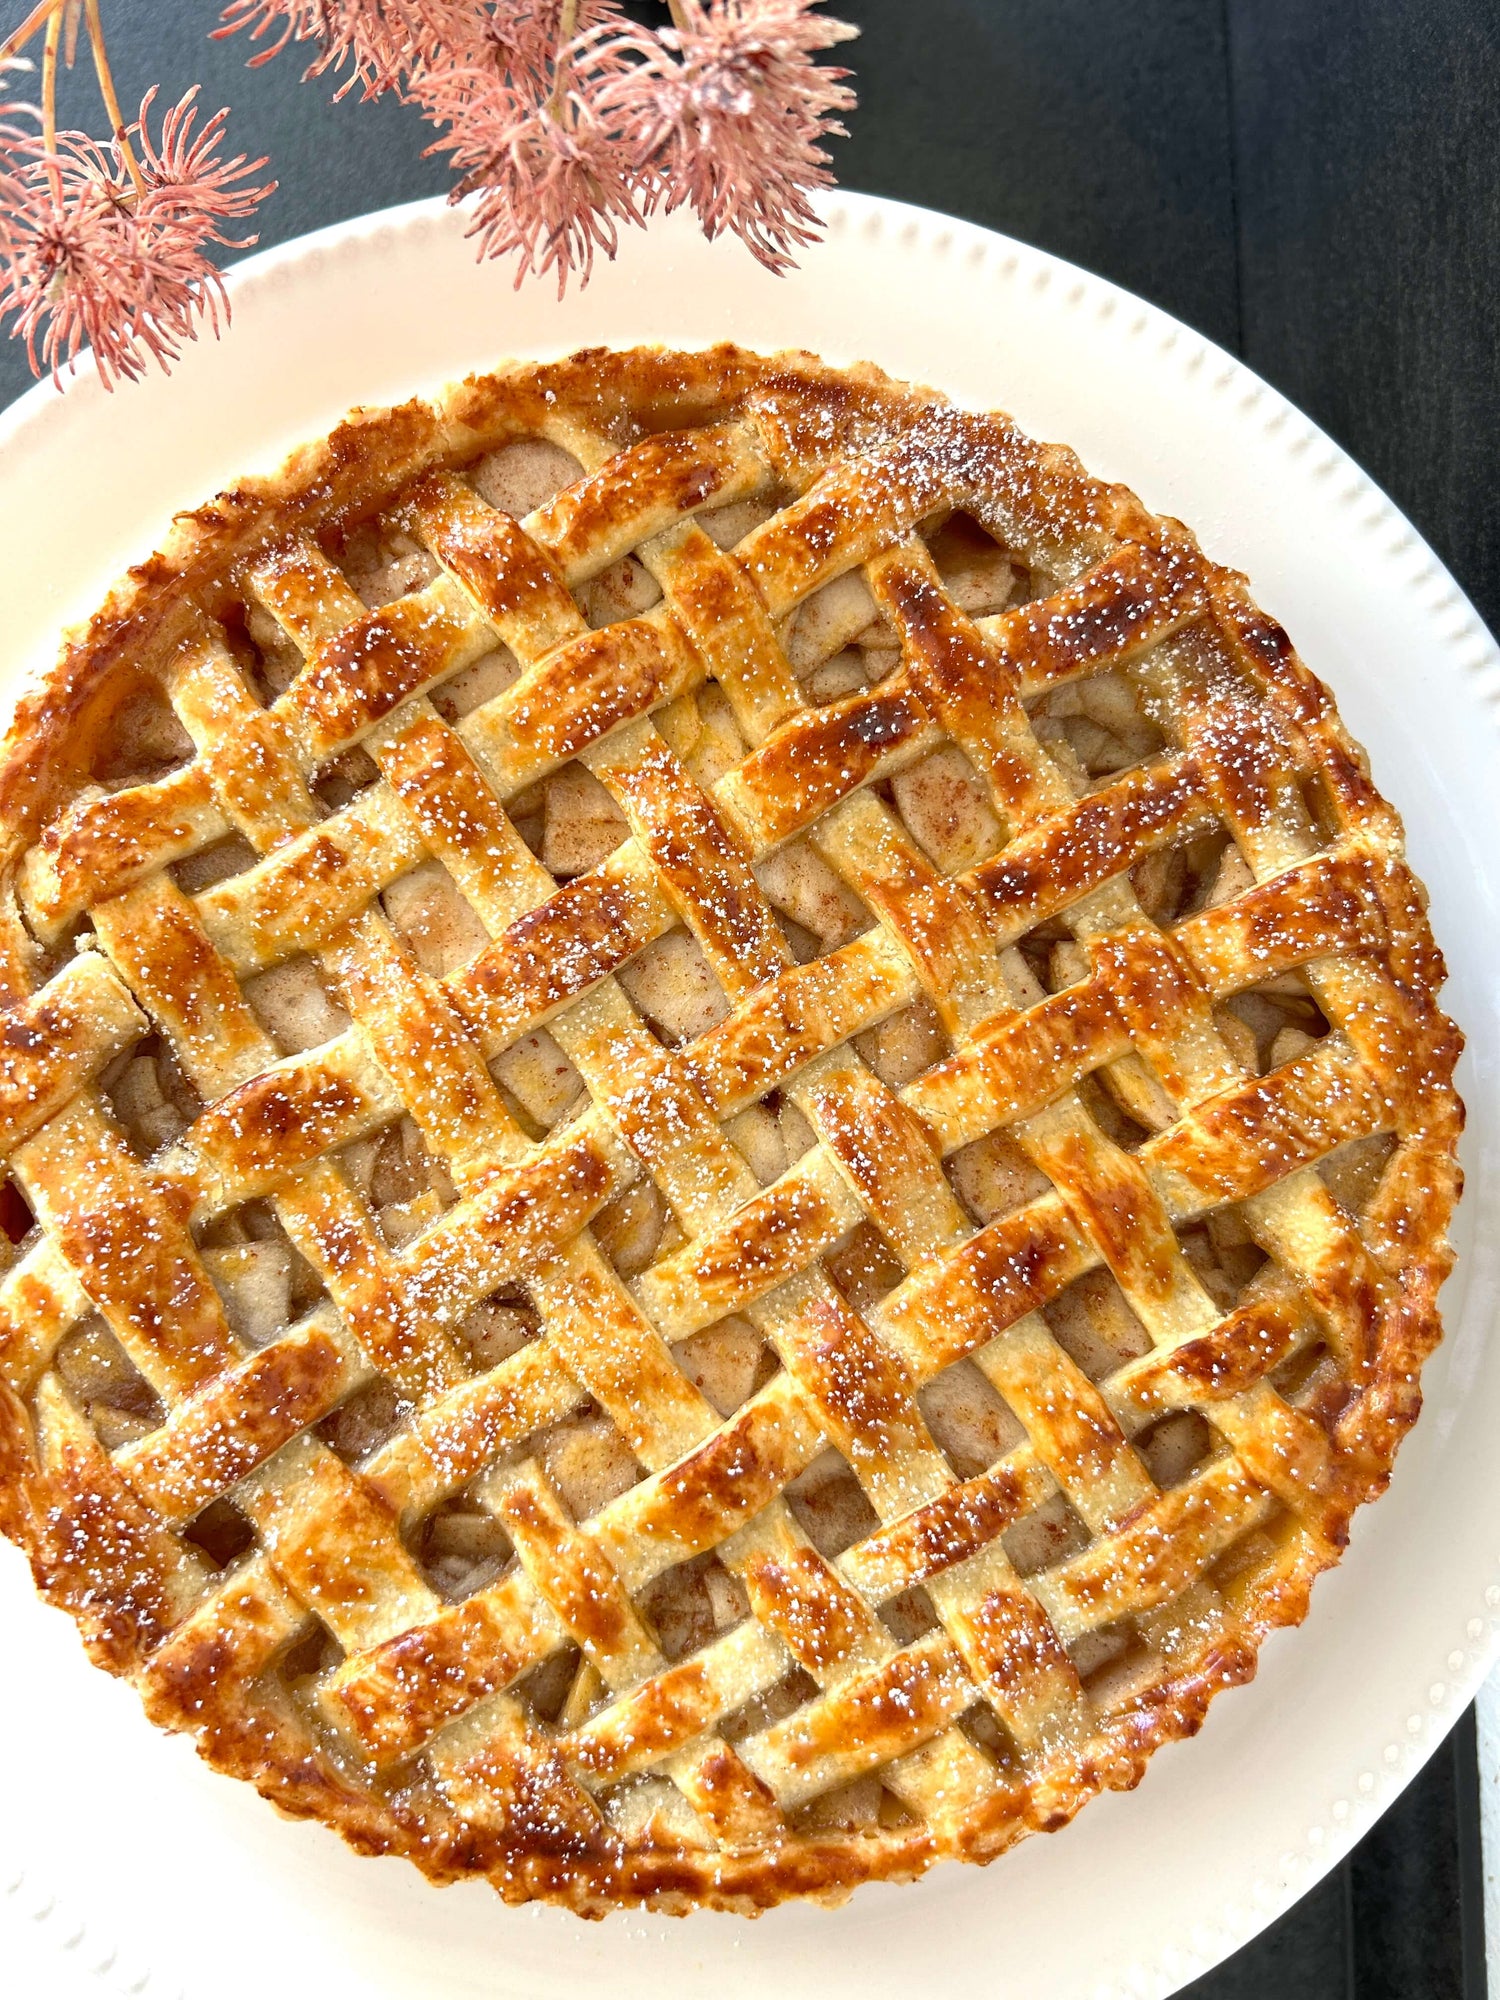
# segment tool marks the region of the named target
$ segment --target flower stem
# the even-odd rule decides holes
[[[560,15],[556,49],[554,55],[554,69],[552,90],[548,103],[548,116],[560,123],[565,101],[568,69],[567,50],[575,30],[578,11],[578,0],[563,0]]]
[[[6,61],[17,55],[32,38],[60,9],[61,0],[39,0],[37,4],[19,26],[0,45],[0,62]]]
[[[48,19],[43,58],[41,88],[42,133],[44,150],[50,157],[56,153],[56,78],[57,56],[63,14],[59,6]]]
[[[99,11],[99,0],[85,0],[89,40],[98,83],[107,113],[111,120],[114,138],[138,196],[146,194],[145,181],[127,134],[125,121],[116,91],[108,59]]]
[[[681,33],[686,33],[690,31],[690,22],[684,0],[669,0],[669,10],[674,27]]]
[[[48,17],[43,54],[41,92],[42,135],[46,171],[54,202],[60,205],[62,201],[62,173],[56,150],[56,71],[58,47],[62,22],[62,11],[60,6]]]

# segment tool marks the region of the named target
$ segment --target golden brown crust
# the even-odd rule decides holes
[[[1325,690],[1234,576],[1071,455],[878,374],[724,347],[700,354],[586,352],[371,413],[177,522],[20,706],[0,771],[5,903],[0,1132],[36,1227],[0,1280],[0,1524],[105,1665],[215,1764],[366,1851],[403,1853],[437,1882],[481,1872],[510,1900],[744,1910],[918,1874],[939,1856],[984,1861],[1141,1773],[1305,1606],[1417,1414],[1458,1185],[1457,1033],[1436,1006],[1443,972],[1400,834]],[[559,886],[515,830],[560,768],[620,841]],[[619,982],[685,937],[717,1006],[653,1034]],[[496,453],[537,438],[582,468],[520,520],[476,491]],[[193,1095],[180,1136],[145,1146],[119,1101],[121,1066],[139,1046]],[[479,940],[430,962],[386,892],[438,869]],[[283,1054],[257,984],[310,953],[339,1009]],[[584,1108],[519,1114],[508,1053],[546,1029]],[[402,1120],[430,1161],[425,1193],[374,1197],[367,1149]],[[355,594],[352,548],[398,531],[432,580]],[[501,1567],[446,1581],[423,1539],[454,1505]],[[192,740],[186,760],[113,774],[153,699]],[[636,1198],[671,1223],[628,1271],[607,1218]],[[683,1357],[759,1352],[721,1415]],[[819,1522],[816,1477],[835,1449],[860,1510],[843,1531]],[[673,1642],[665,1584],[700,1590],[718,1578],[710,1623]],[[472,1344],[495,1298],[535,1335],[499,1357]],[[465,714],[433,703],[501,647],[505,672]],[[1208,872],[1191,907],[1161,886],[1189,851]],[[240,848],[219,880],[172,872],[231,838]],[[878,1051],[891,1023],[930,1040],[910,1067]],[[577,1657],[561,1709],[527,1679]],[[273,1268],[271,1323],[234,1287]],[[272,646],[292,660],[283,693],[258,682]],[[299,1271],[322,1297],[294,1314]]]

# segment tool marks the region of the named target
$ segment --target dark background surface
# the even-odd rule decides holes
[[[1147,297],[1231,349],[1328,429],[1385,487],[1437,549],[1493,628],[1500,623],[1500,520],[1491,489],[1500,405],[1495,343],[1500,284],[1500,6],[1490,0],[859,0],[834,7],[864,29],[851,54],[862,102],[837,161],[845,185],[933,206],[1003,230],[1072,259]],[[1473,1719],[1469,1717],[1353,1856],[1259,1940],[1190,1991],[1194,2000],[1477,2000],[1484,1992]],[[399,106],[331,102],[328,82],[297,86],[295,54],[247,72],[243,41],[208,42],[215,0],[105,0],[104,16],[126,106],[157,80],[168,102],[198,79],[211,109],[231,101],[234,148],[270,154],[282,187],[262,214],[263,243],[446,187],[442,165],[420,157],[426,129]],[[29,384],[23,353],[0,341],[0,404]],[[79,122],[102,126],[83,72],[67,91]],[[20,0],[2,0],[0,26],[19,18]]]

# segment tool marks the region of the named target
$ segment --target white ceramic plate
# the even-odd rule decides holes
[[[353,402],[384,402],[512,355],[545,355],[593,342],[801,344],[840,362],[864,357],[982,407],[999,406],[1194,526],[1210,552],[1244,568],[1370,749],[1377,783],[1401,807],[1452,971],[1448,1003],[1472,1040],[1462,1081],[1471,1114],[1458,1272],[1445,1293],[1448,1338],[1426,1373],[1428,1407],[1382,1504],[1360,1515],[1346,1563],[1318,1586],[1307,1625],[1268,1643],[1254,1686],[1221,1698],[1198,1740],[1163,1751],[1138,1794],[1098,1800],[1060,1837],[1032,1840],[985,1872],[945,1866],[911,1889],[866,1888],[838,1913],[790,1907],[760,1919],[621,1917],[592,1927],[553,1910],[507,1911],[482,1884],[436,1891],[402,1862],[358,1860],[321,1828],[283,1823],[246,1787],[218,1777],[144,1723],[131,1692],[86,1666],[70,1622],[34,1602],[20,1558],[0,1550],[0,1711],[8,1720],[0,1889],[19,1883],[14,1909],[60,1892],[53,1934],[92,1961],[123,1947],[108,1976],[155,1994],[226,2000],[321,1994],[403,2000],[609,1992],[614,2000],[674,1992],[875,2000],[937,1988],[1064,1999],[1165,1995],[1248,1939],[1340,1857],[1415,1771],[1471,1697],[1494,1651],[1500,1592],[1500,1351],[1491,1345],[1500,1244],[1492,1226],[1500,1155],[1500,784],[1500,658],[1456,587],[1407,523],[1325,436],[1227,355],[1143,303],[1036,250],[917,209],[850,195],[830,204],[828,239],[789,280],[770,280],[734,245],[707,246],[682,223],[653,228],[565,304],[474,263],[453,215],[424,203],[336,228],[246,262],[235,275],[233,333],[190,350],[176,374],[106,398],[88,375],[60,398],[43,386],[0,424],[0,622],[7,675],[50,655],[59,623],[89,610],[117,571],[153,546],[171,512],[331,425]]]

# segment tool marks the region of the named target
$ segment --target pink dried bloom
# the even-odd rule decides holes
[[[569,9],[566,0],[502,0],[478,12],[466,34],[449,36],[427,66],[432,75],[415,79],[415,94],[428,103],[430,84],[440,85],[443,72],[485,81],[497,76],[519,95],[540,105],[552,91],[560,59],[578,82],[580,74],[576,67],[582,51],[603,36],[613,36],[626,26],[615,0],[579,0],[572,12],[571,29],[565,49],[562,45]]]
[[[306,73],[312,76],[354,54],[357,61],[374,37],[385,38],[381,9],[365,5],[365,0],[232,0],[222,10],[214,40],[245,31],[252,43],[267,43],[249,58],[249,67],[261,67],[292,44],[320,43],[322,52]]]
[[[481,10],[474,0],[228,0],[216,37],[247,31],[251,42],[267,42],[250,60],[252,67],[262,66],[290,44],[319,44],[304,77],[315,77],[350,65],[346,90],[359,83],[368,98],[404,88],[414,68],[472,30]]]
[[[248,218],[275,186],[245,186],[246,177],[265,168],[265,158],[250,162],[242,154],[226,160],[216,157],[226,131],[228,109],[215,111],[196,132],[198,85],[193,85],[162,119],[160,141],[152,140],[148,118],[156,96],[156,86],[147,91],[131,133],[139,146],[141,168],[149,190],[141,208],[192,223],[201,230],[200,240],[232,248],[245,248],[252,239],[234,239],[221,234],[218,224]]]
[[[249,248],[258,237],[226,235],[224,225],[249,218],[277,184],[248,185],[249,177],[267,166],[265,157],[252,162],[242,154],[226,160],[217,157],[226,130],[227,110],[221,107],[195,132],[197,85],[164,115],[159,144],[151,139],[148,120],[156,89],[147,90],[133,133],[138,139],[145,190],[136,199],[131,217],[139,256],[153,271],[156,289],[152,312],[161,318],[169,295],[178,331],[188,338],[195,313],[205,311],[217,335],[221,309],[226,323],[230,312],[221,276],[206,254],[210,245],[233,250]]]
[[[479,239],[481,256],[517,255],[517,286],[526,274],[556,270],[560,298],[574,270],[586,285],[596,249],[613,258],[621,223],[639,222],[628,155],[582,91],[565,89],[556,103],[539,104],[492,73],[423,77],[419,88],[430,117],[450,127],[429,151],[446,153],[459,177],[452,200],[477,195],[468,234]]]
[[[842,81],[849,72],[817,63],[815,55],[858,33],[851,25],[810,11],[818,0],[678,0],[679,27],[632,39],[638,62],[605,81],[600,94],[600,111],[614,121],[640,173],[650,175],[668,211],[690,203],[711,239],[725,231],[738,235],[762,264],[776,273],[790,267],[792,248],[816,241],[819,224],[809,194],[833,184],[823,140],[845,133],[838,114],[852,108],[855,97]]]
[[[33,374],[49,371],[57,381],[64,361],[72,367],[83,344],[92,346],[105,388],[143,373],[143,345],[135,322],[144,290],[131,264],[118,215],[107,198],[78,203],[67,196],[53,157],[40,153],[17,174],[8,196],[7,234],[1,251],[0,320],[13,316],[12,334],[24,338]],[[144,352],[152,352],[148,335]]]
[[[17,196],[0,250],[0,320],[14,318],[13,332],[25,338],[33,370],[59,376],[64,363],[71,367],[85,342],[93,348],[104,387],[143,375],[149,360],[167,368],[205,316],[217,334],[230,315],[221,274],[208,258],[209,245],[244,248],[256,238],[228,236],[224,224],[247,217],[273,187],[246,184],[266,162],[216,158],[227,115],[221,110],[196,131],[196,86],[163,119],[159,143],[151,137],[148,123],[155,91],[147,92],[139,117],[124,136],[102,145],[80,131],[59,134],[53,152],[33,138],[19,151],[15,172]],[[135,175],[126,148],[131,139],[141,148]]]

